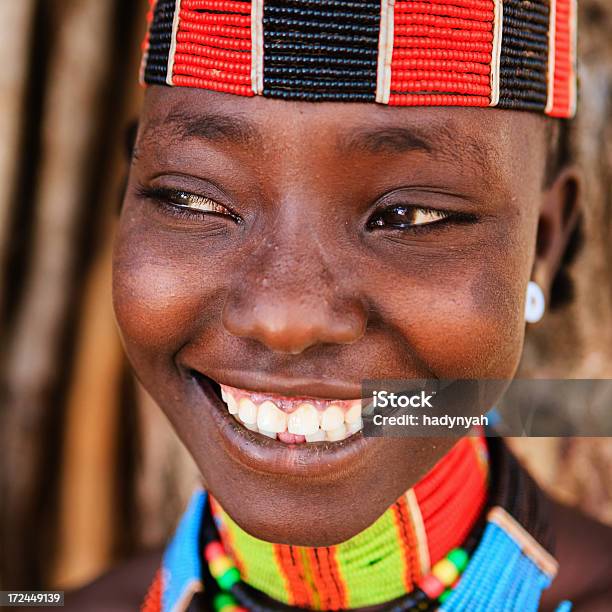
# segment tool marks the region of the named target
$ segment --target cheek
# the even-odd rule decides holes
[[[170,245],[156,237],[150,237],[146,231],[135,231],[127,227],[120,227],[115,246],[113,266],[113,299],[116,316],[127,351],[133,361],[152,363],[168,362],[193,333],[193,329],[202,321],[199,315],[202,311],[205,294],[203,290],[202,275],[197,273],[195,263],[188,264],[189,259],[178,256],[176,248],[169,251]]]
[[[499,278],[491,279],[488,271],[481,277],[474,276],[468,279],[459,279],[457,284],[441,288],[432,300],[422,327],[415,333],[413,341],[417,350],[429,350],[428,358],[435,372],[451,371],[453,377],[472,378],[511,378],[516,370],[522,348],[524,323],[520,314],[521,301],[515,290],[517,286]]]
[[[447,259],[442,265],[428,266],[427,271],[414,269],[408,276],[390,286],[387,279],[384,299],[378,301],[378,307],[384,311],[385,317],[397,330],[405,342],[407,353],[427,367],[431,374],[440,378],[511,378],[516,370],[521,353],[524,333],[523,294],[529,275],[529,258],[506,247],[502,253],[494,249],[451,261]]]
[[[115,311],[120,328],[128,346],[133,344],[151,349],[163,350],[180,343],[185,320],[184,313],[189,310],[189,293],[184,284],[179,282],[173,270],[159,263],[143,260],[141,253],[138,258],[116,258],[113,279],[113,296]],[[179,319],[183,325],[177,326]]]

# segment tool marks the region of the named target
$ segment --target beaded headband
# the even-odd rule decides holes
[[[555,117],[573,117],[576,105],[576,0],[150,0],[149,27],[143,46],[141,83],[201,88],[245,96],[262,95],[266,97],[296,100],[374,102],[397,106],[453,106],[492,107],[540,112]]]

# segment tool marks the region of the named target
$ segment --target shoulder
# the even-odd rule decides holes
[[[138,610],[160,564],[162,551],[143,554],[125,562],[82,588],[66,594],[65,601],[65,612],[73,612],[85,610],[89,612],[107,612],[111,610],[118,612]]]
[[[612,528],[588,517],[575,509],[556,503],[552,505],[551,519],[556,537],[556,557],[559,562],[559,572],[553,584],[545,595],[543,609],[553,609],[552,604],[566,598],[574,603],[573,612],[597,612],[611,609],[612,595]]]

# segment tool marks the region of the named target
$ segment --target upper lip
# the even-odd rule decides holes
[[[349,400],[361,398],[361,385],[331,378],[315,379],[296,376],[289,378],[269,375],[264,372],[258,372],[234,370],[215,371],[211,370],[203,372],[194,368],[189,369],[203,375],[217,383],[240,389],[297,398],[304,397],[324,400],[328,399]]]

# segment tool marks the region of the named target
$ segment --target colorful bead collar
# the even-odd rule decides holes
[[[502,609],[517,612],[536,611],[542,592],[550,583],[556,572],[556,562],[540,542],[550,547],[550,538],[539,492],[531,480],[498,440],[493,443],[495,481],[492,496],[494,506],[487,512],[487,523],[482,536],[460,580],[452,590],[447,590],[438,610],[449,612],[477,609]],[[201,590],[204,571],[201,552],[200,533],[207,495],[199,491],[194,496],[163,559],[162,568],[148,594],[142,609],[148,611],[185,611],[195,593]],[[420,583],[433,594],[453,578],[444,567],[431,574],[439,580],[430,584]],[[570,609],[571,604],[564,602],[557,610],[565,612]],[[396,607],[397,612],[412,608]]]
[[[576,0],[441,0],[425,2],[410,0],[151,0],[148,32],[144,42],[141,83],[200,88],[246,96],[261,95],[266,97],[297,100],[371,102],[403,106],[488,106],[545,113],[555,117],[572,117],[576,107]]]

